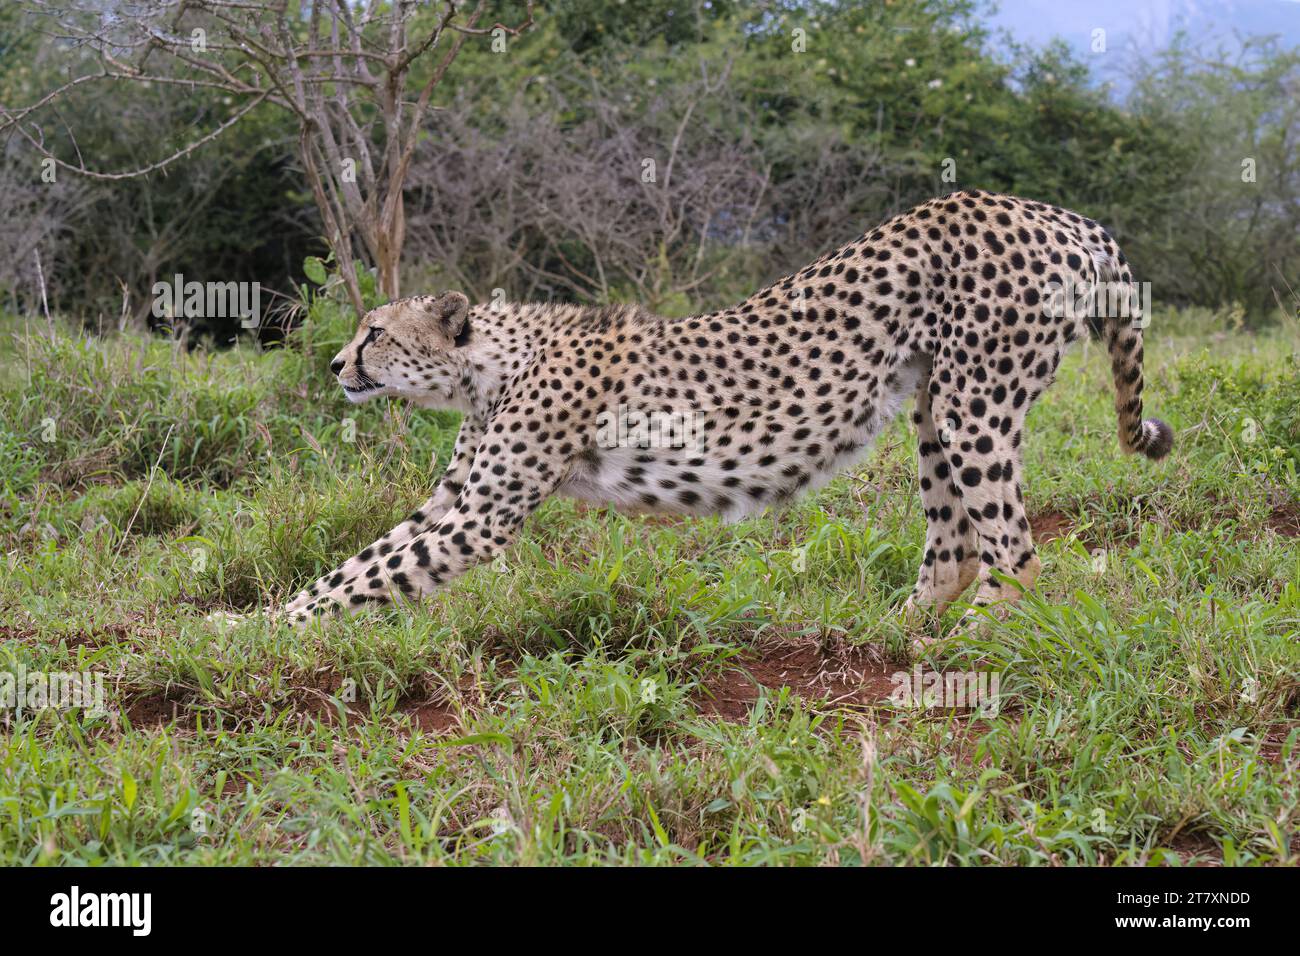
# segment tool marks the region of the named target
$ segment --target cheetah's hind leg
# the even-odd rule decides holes
[[[978,555],[973,527],[963,511],[960,492],[955,484],[946,450],[954,439],[957,422],[951,419],[935,420],[929,380],[927,375],[918,386],[912,418],[918,436],[918,474],[920,494],[927,523],[926,543],[917,582],[902,611],[904,631],[912,638],[913,651],[922,652],[941,638],[940,623],[944,610],[961,596],[978,575]]]

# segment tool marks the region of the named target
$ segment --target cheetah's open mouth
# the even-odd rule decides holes
[[[380,391],[382,387],[368,383],[367,385],[354,387],[346,385],[342,385],[345,394],[351,402],[358,402]]]
[[[349,384],[340,380],[340,384],[349,400],[355,403],[359,402],[382,390],[383,386],[363,371],[358,368],[354,376],[355,380],[354,384]]]

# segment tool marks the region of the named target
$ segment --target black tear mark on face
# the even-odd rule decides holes
[[[366,346],[377,340],[386,331],[382,328],[372,326],[367,332],[366,336],[358,346],[354,362],[360,384],[364,388],[378,387],[376,382],[368,375],[363,364],[363,352]]]

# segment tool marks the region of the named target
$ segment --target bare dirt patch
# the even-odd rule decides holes
[[[1292,721],[1281,721],[1268,726],[1260,736],[1260,756],[1272,763],[1277,763],[1281,761],[1284,746],[1290,734],[1300,726],[1300,722]]]
[[[1275,507],[1264,525],[1275,533],[1287,537],[1300,537],[1300,505],[1292,504],[1293,505]]]
[[[703,715],[734,721],[744,721],[763,689],[774,690],[786,687],[805,700],[835,707],[873,708],[887,702],[896,685],[890,678],[906,666],[886,661],[876,649],[850,646],[829,650],[811,641],[770,645],[732,658],[724,671],[702,682],[694,697],[695,708]]]
[[[37,639],[37,633],[35,629],[25,628],[21,628],[17,626],[5,624],[0,624],[0,641],[13,641],[23,643],[35,643]]]
[[[1073,525],[1069,518],[1061,512],[1054,511],[1044,513],[1030,518],[1030,523],[1033,539],[1036,544],[1042,544],[1059,538],[1066,537],[1073,529]]]
[[[131,699],[124,709],[124,713],[134,727],[157,729],[168,723],[176,721],[187,708],[186,702],[179,697],[161,693],[141,696]]]
[[[1075,519],[1059,511],[1048,511],[1030,517],[1029,520],[1034,543],[1040,546],[1048,542],[1075,534],[1087,549],[1105,546],[1108,536],[1114,545],[1131,546],[1137,542],[1139,536],[1131,531],[1114,531],[1109,536],[1106,529],[1094,524],[1080,530]]]
[[[1078,525],[1074,519],[1060,511],[1048,511],[1029,517],[1034,543],[1040,545],[1076,533]],[[1287,537],[1300,537],[1300,505],[1288,503],[1273,507],[1263,525],[1275,534]],[[1094,525],[1079,534],[1080,540],[1089,548],[1102,544],[1104,535],[1097,534],[1100,529]],[[1202,523],[1163,523],[1173,531],[1190,531],[1206,525]],[[1115,537],[1115,544],[1132,545],[1137,539],[1137,535],[1132,532]],[[1243,524],[1238,531],[1238,537],[1247,537],[1249,533]],[[1225,519],[1232,516],[1224,514]]]
[[[62,642],[70,649],[81,647],[96,649],[107,646],[123,644],[136,648],[143,646],[136,633],[136,621],[124,621],[106,625],[89,630],[72,630],[43,634],[34,628],[8,624],[0,625],[0,641],[11,640],[31,646],[56,646]]]
[[[460,724],[459,717],[449,701],[443,700],[414,702],[410,700],[398,703],[398,712],[408,717],[414,727],[425,733],[436,734],[445,734],[459,729]]]
[[[342,687],[342,680],[326,679],[318,686],[301,688],[301,694],[287,704],[299,720],[315,721],[332,726],[340,721],[339,703],[351,718],[364,719],[370,703],[365,698],[341,702],[337,696]],[[130,699],[124,708],[125,715],[134,727],[158,730],[166,725],[183,723],[195,708],[195,697],[184,691],[177,692],[144,694]],[[460,720],[454,705],[446,699],[429,699],[423,694],[400,697],[391,715],[398,719],[407,718],[413,727],[426,733],[443,734],[459,730]]]
[[[1223,865],[1222,849],[1209,834],[1202,832],[1191,833],[1185,831],[1177,832],[1165,840],[1163,845],[1178,855],[1184,864],[1199,867],[1219,867]]]

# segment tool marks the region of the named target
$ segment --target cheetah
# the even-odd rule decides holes
[[[388,396],[464,413],[453,454],[433,495],[398,526],[301,592],[281,612],[296,622],[368,605],[419,599],[511,545],[528,516],[553,493],[624,509],[739,518],[811,491],[863,456],[875,436],[914,395],[920,495],[928,524],[923,561],[904,610],[932,621],[977,581],[972,608],[1015,600],[1040,572],[1023,500],[1021,447],[1026,413],[1053,380],[1065,346],[1098,324],[1111,358],[1121,450],[1160,459],[1172,449],[1173,433],[1163,421],[1142,418],[1144,316],[1137,305],[1121,318],[1061,307],[1052,290],[1133,287],[1130,268],[1108,231],[1087,217],[1044,203],[969,189],[931,200],[895,217],[729,309],[677,319],[660,318],[631,305],[471,304],[461,292],[401,299],[370,311],[330,366],[352,403]],[[605,427],[637,416],[687,426],[654,430]]]

